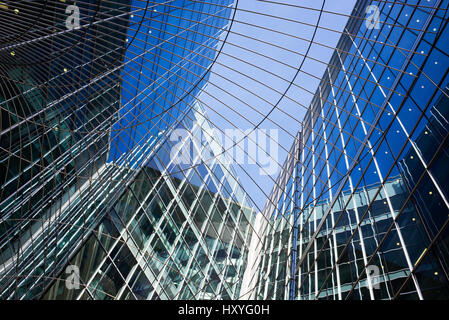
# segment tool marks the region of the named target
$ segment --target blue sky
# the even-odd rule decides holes
[[[340,36],[338,32],[333,32],[322,28],[341,31],[347,22],[347,17],[323,12],[319,25],[323,27],[316,31],[315,39],[309,50],[308,58],[304,58],[314,31],[323,2],[319,0],[305,0],[300,2],[292,0],[281,2],[319,10],[311,10],[253,0],[240,0],[234,23],[226,44],[212,69],[208,86],[199,98],[203,104],[210,119],[214,126],[223,130],[237,127],[243,130],[252,128],[279,102],[278,106],[261,125],[262,129],[277,129],[279,134],[278,162],[282,165],[296,133],[301,129],[300,123],[318,85],[319,81],[331,56]],[[261,210],[280,170],[271,176],[261,175],[257,164],[243,164],[244,170],[237,165],[234,166],[244,188],[256,204],[257,209]],[[350,14],[356,0],[328,1],[324,5],[324,11],[340,13],[346,15]],[[295,86],[291,86],[284,98],[280,100],[300,65],[301,69],[294,82]],[[248,24],[261,26],[267,29],[254,27]],[[278,20],[272,16],[283,17]],[[258,12],[263,14],[256,14],[248,11]],[[315,43],[325,44],[329,48]],[[248,48],[252,52],[238,47]],[[298,38],[287,36],[292,34]]]

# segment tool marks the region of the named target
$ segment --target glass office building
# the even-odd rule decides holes
[[[319,45],[320,39],[304,39],[306,29],[290,34],[283,22],[257,25],[256,17],[275,18],[319,28],[307,19],[292,19],[224,0],[179,0],[39,1],[0,1],[0,170],[0,299],[285,299],[300,300],[323,299],[449,299],[449,191],[448,187],[449,81],[449,0],[357,1],[322,76],[303,120],[289,152],[280,174],[262,212],[257,215],[205,111],[211,99],[201,99],[208,82],[226,93],[214,96],[219,108],[239,102],[251,105],[249,92],[268,103],[261,85],[279,86],[242,65],[261,70],[249,54],[252,41],[266,41],[252,37],[251,32],[268,31],[296,38],[290,49],[274,43],[272,47],[301,55],[302,50],[291,50],[302,41]],[[210,80],[211,69],[226,42],[235,49],[224,53],[234,64],[217,76],[233,84],[230,89]],[[248,19],[229,32],[237,11],[251,13]],[[257,52],[269,64],[276,60],[269,52]],[[243,74],[254,77],[251,86],[240,81]],[[240,76],[228,79],[234,66]],[[237,39],[248,41],[248,48],[238,45]],[[379,12],[379,20],[373,20],[373,7]],[[294,70],[303,75],[308,71],[301,66]],[[280,3],[291,8],[303,5]],[[314,14],[323,12],[310,5]],[[315,58],[307,51],[303,58]],[[227,42],[229,33],[237,37]],[[236,114],[246,113],[229,107]]]
[[[254,214],[229,162],[219,155],[221,149],[200,104],[197,103],[178,127],[203,137],[197,139],[190,135],[180,142],[184,144],[192,143],[198,152],[193,155],[191,161],[178,164],[175,157],[167,162],[162,161],[172,149],[174,142],[169,140],[155,147],[152,164],[139,170],[136,177],[66,267],[77,266],[80,271],[80,285],[77,290],[67,289],[65,276],[55,282],[45,295],[44,299],[238,299],[245,265]]]
[[[120,74],[118,69],[123,53],[127,20],[118,18],[120,13],[128,10],[125,1],[105,2],[98,6],[92,1],[79,2],[77,7],[80,14],[79,26],[66,22],[70,12],[66,13],[67,4],[60,1],[17,1],[2,5],[1,12],[2,45],[0,51],[2,68],[0,98],[2,121],[0,160],[1,171],[0,230],[0,297],[7,298],[33,297],[55,276],[58,262],[63,260],[71,253],[69,249],[88,233],[96,223],[110,194],[98,195],[102,188],[94,183],[101,176],[104,181],[109,181],[111,172],[104,167],[107,160],[110,120],[120,107]],[[89,24],[97,18],[101,23]]]
[[[256,275],[252,297],[259,299],[449,299],[448,230],[449,208],[448,169],[449,97],[448,90],[449,52],[448,1],[428,0],[400,2],[358,1],[318,88],[277,183],[263,211],[266,221],[260,224],[259,234],[264,236],[264,241],[250,267]],[[380,13],[380,23],[374,29],[365,23],[365,10],[368,5],[378,5]]]
[[[237,298],[241,284],[239,280],[245,268],[247,242],[253,212],[228,162],[220,159],[210,126],[201,106],[195,99],[208,79],[209,69],[223,42],[218,40],[227,27],[232,10],[232,1],[217,1],[209,3],[186,1],[140,1],[127,1],[58,1],[30,1],[2,4],[0,8],[8,19],[1,19],[4,40],[9,40],[0,49],[2,66],[0,100],[2,116],[1,149],[0,296],[5,299],[122,299]],[[214,159],[193,158],[194,164],[173,163],[170,150],[176,143],[171,140],[171,131],[181,129],[187,132],[209,132],[209,138],[196,142]],[[80,278],[67,287],[71,275],[65,272],[76,269]]]
[[[129,46],[124,56],[124,66],[121,73],[123,83],[121,95],[121,108],[118,117],[112,128],[109,160],[119,163],[135,148],[144,148],[149,140],[157,140],[165,138],[160,133],[171,129],[181,120],[208,79],[210,68],[218,52],[225,43],[218,38],[228,26],[233,1],[225,0],[206,2],[178,0],[167,3],[159,2],[135,0],[130,2],[132,7],[129,26],[127,30],[127,42]],[[139,162],[132,163],[126,165],[138,166],[143,164]],[[134,156],[132,161],[137,161]]]

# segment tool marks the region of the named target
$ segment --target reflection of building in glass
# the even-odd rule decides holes
[[[241,278],[246,266],[247,244],[251,229],[253,211],[247,205],[242,206],[247,200],[237,181],[231,167],[221,162],[221,157],[213,157],[210,162],[198,155],[194,162],[201,165],[182,171],[180,167],[155,161],[156,170],[148,167],[139,170],[138,174],[86,242],[68,264],[79,266],[82,286],[77,290],[67,290],[65,278],[56,282],[43,298],[58,299],[228,299],[239,297]],[[197,111],[186,123],[191,123],[192,127],[182,127],[190,132],[199,129],[203,132],[211,132],[211,128],[201,113]],[[157,149],[155,158],[161,159],[172,143],[168,141]],[[213,141],[195,141],[213,154]],[[170,171],[163,170],[170,167]]]
[[[448,92],[444,88],[448,85],[449,57],[447,18],[447,1],[428,1],[426,9],[387,2],[377,3],[381,13],[380,29],[369,29],[362,21],[368,1],[359,1],[322,79],[291,152],[263,213],[267,221],[258,228],[258,236],[266,240],[258,246],[258,254],[248,263],[254,274],[250,287],[255,286],[251,297],[262,299],[414,299],[449,298],[448,239],[449,190],[447,186],[448,168]]]
[[[433,298],[447,298],[447,282],[439,279],[446,275],[449,265],[449,245],[448,241],[449,233],[446,226],[448,215],[446,198],[434,197],[440,193],[448,196],[449,169],[448,171],[449,151],[449,144],[447,138],[449,131],[449,99],[447,95],[449,91],[446,86],[444,94],[440,94],[438,100],[430,109],[428,117],[428,122],[419,133],[415,141],[419,154],[411,147],[399,164],[405,183],[411,195],[410,202],[415,204],[417,218],[412,221],[419,221],[418,228],[421,235],[426,243],[434,241],[431,251],[431,255],[422,260],[420,270],[421,280],[428,288],[428,295],[433,294]],[[429,163],[431,175],[425,173],[420,157]]]
[[[6,299],[228,299],[245,298],[270,299],[409,299],[449,298],[449,193],[448,189],[449,79],[449,1],[434,0],[411,2],[358,0],[323,76],[281,173],[262,213],[256,216],[248,198],[226,157],[198,98],[209,79],[209,70],[226,41],[235,12],[232,0],[196,1],[179,0],[165,1],[11,1],[0,5],[0,104],[2,125],[0,135],[0,297]],[[368,4],[380,7],[380,22],[374,26],[364,20]],[[79,10],[79,28],[71,26]],[[179,147],[192,153],[172,153]],[[242,97],[229,93],[232,99],[244,101]],[[258,95],[258,84],[249,93]],[[234,88],[246,86],[236,82]]]
[[[71,253],[70,248],[89,232],[104,205],[98,198],[105,200],[113,195],[106,194],[99,196],[100,186],[90,184],[100,177],[106,181],[111,179],[111,170],[105,170],[111,117],[118,111],[120,95],[120,74],[117,68],[121,63],[125,38],[124,34],[127,18],[119,18],[117,13],[127,11],[126,1],[102,2],[99,6],[89,2],[79,2],[81,25],[90,23],[96,18],[102,22],[75,30],[67,30],[65,10],[68,4],[57,1],[16,1],[1,9],[0,29],[7,30],[8,38],[2,37],[0,78],[1,83],[0,98],[2,124],[0,158],[0,213],[0,296],[4,298],[34,297],[40,293],[56,274],[59,262],[64,260]],[[41,19],[37,19],[38,13],[42,14]]]
[[[124,56],[124,66],[121,72],[123,84],[121,94],[121,108],[118,115],[119,120],[112,126],[110,160],[118,162],[132,150],[144,146],[150,140],[162,138],[160,133],[177,125],[209,78],[209,69],[223,43],[217,41],[228,24],[231,13],[232,0],[223,0],[208,2],[181,0],[172,1],[168,4],[158,5],[150,1],[132,0],[133,12],[127,32],[127,39],[131,44]],[[140,160],[134,157],[128,161],[132,163]]]
[[[165,4],[142,1],[109,1],[105,2],[79,1],[75,3],[80,13],[80,29],[67,29],[67,3],[56,1],[29,1],[6,6],[8,18],[19,33],[10,36],[11,46],[1,47],[0,54],[7,68],[2,68],[0,100],[2,111],[1,155],[0,296],[4,298],[135,298],[238,298],[246,256],[246,241],[252,214],[246,199],[228,163],[221,164],[222,157],[185,166],[172,164],[170,154],[172,129],[212,131],[200,107],[193,102],[209,76],[208,69],[221,45],[218,39],[226,27],[231,11],[229,0],[207,3],[178,0]],[[81,290],[65,291],[66,270],[73,270],[70,263],[80,270]],[[217,153],[217,148],[210,139],[198,142],[211,151]],[[31,17],[39,11],[46,17],[33,24]],[[31,24],[21,26],[19,20],[25,18]]]
[[[318,239],[331,233],[336,236],[331,239],[332,248],[325,249],[317,262],[325,267],[318,270],[318,281],[322,281],[319,276],[331,268],[325,264],[331,263],[336,253],[341,252],[347,247],[347,251],[336,268],[339,276],[332,278],[319,298],[338,299],[338,294],[347,294],[352,288],[353,283],[357,280],[358,268],[363,265],[362,254],[362,241],[364,247],[375,248],[379,246],[379,239],[385,234],[385,230],[392,224],[392,218],[385,199],[379,198],[370,204],[370,200],[380,186],[380,184],[364,187],[354,192],[355,203],[350,203],[341,214],[345,203],[352,194],[348,191],[342,193],[335,206],[333,225],[329,223],[325,225],[319,235]],[[291,271],[291,263],[287,257],[298,254],[292,250],[292,238],[291,227],[294,217],[291,212],[285,212],[290,215],[290,219],[276,218],[271,219],[263,228],[267,229],[267,235],[260,264],[260,272],[256,296],[260,298],[271,299],[289,299],[288,284],[291,278],[287,271]],[[401,248],[397,247],[388,252],[377,252],[371,264],[378,274],[372,284],[378,284],[382,293],[391,298],[389,287],[385,282],[407,277],[409,273],[406,262],[398,259],[397,251]],[[313,235],[314,226],[321,221],[329,204],[329,199],[314,204],[310,204],[304,209],[298,223],[303,231],[302,239],[296,240],[296,247],[304,247],[308,245]],[[408,193],[400,177],[395,177],[383,184],[389,195],[389,200],[394,204],[403,202]],[[356,211],[366,210],[369,204],[370,208],[367,215],[359,226],[364,233],[363,239],[350,239],[357,227]],[[315,292],[311,291],[311,286],[307,286],[301,293],[301,299],[314,299]],[[414,247],[422,238],[411,235],[408,239],[408,247]],[[368,287],[366,277],[357,284],[355,290],[361,291]],[[409,207],[404,210],[405,215],[416,217],[414,207]],[[315,273],[303,274],[306,282],[314,281]],[[315,252],[311,250],[307,255],[307,261],[313,261]]]

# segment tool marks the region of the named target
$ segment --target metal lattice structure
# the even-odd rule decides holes
[[[0,1],[0,106],[1,110],[0,183],[0,297],[7,299],[416,299],[449,298],[447,233],[449,192],[445,183],[449,174],[445,161],[448,155],[448,0],[388,1],[348,0],[343,1],[193,0],[82,0]]]

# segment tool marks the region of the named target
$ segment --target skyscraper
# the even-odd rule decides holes
[[[448,233],[449,211],[448,169],[449,99],[449,0],[378,1],[370,0],[321,1],[209,0],[6,1],[0,1],[0,299],[130,299],[281,299],[300,300],[449,299]],[[283,154],[287,156],[277,179],[271,175]],[[230,145],[219,138],[223,131]],[[268,198],[262,209],[258,203]]]
[[[110,173],[105,167],[108,151],[110,120],[119,109],[120,85],[119,67],[124,46],[127,17],[119,19],[119,13],[127,9],[126,1],[107,2],[97,5],[92,1],[80,2],[75,6],[57,1],[21,1],[2,6],[2,40],[1,55],[2,67],[0,96],[2,108],[1,157],[1,188],[0,295],[5,298],[34,297],[54,274],[56,264],[71,253],[67,248],[72,245],[95,225],[103,205],[98,201],[100,185],[91,185],[101,174],[107,182]],[[79,14],[79,21],[69,19]],[[34,288],[35,283],[40,283],[39,288]],[[98,19],[102,23],[93,23]]]
[[[209,162],[197,157],[193,163],[182,168],[170,158],[171,131],[175,129],[210,131],[206,117],[195,97],[207,81],[209,69],[222,43],[217,40],[226,29],[231,11],[231,1],[202,2],[174,1],[166,3],[137,1],[105,1],[99,5],[94,1],[52,1],[44,3],[32,1],[1,6],[9,16],[2,26],[8,30],[7,21],[14,21],[10,43],[1,48],[2,60],[9,69],[2,76],[2,227],[0,270],[0,293],[3,298],[161,299],[186,298],[237,298],[241,283],[239,279],[245,267],[246,245],[252,214],[248,201],[229,165],[220,163],[219,158]],[[203,149],[211,150],[210,139],[198,142]],[[28,23],[22,26],[18,19],[22,19]]]
[[[449,210],[448,167],[448,84],[449,58],[448,53],[447,1],[427,1],[425,6],[388,2],[375,2],[379,20],[365,19],[370,1],[358,1],[320,83],[289,155],[264,210],[258,234],[265,239],[258,247],[259,255],[250,262],[255,274],[252,297],[262,299],[446,299],[449,295],[447,228]]]
[[[80,270],[80,285],[74,290],[67,288],[67,278],[61,277],[48,291],[44,298],[50,299],[235,299],[239,297],[242,276],[246,266],[247,247],[252,230],[251,226],[254,215],[231,167],[218,156],[218,143],[200,105],[196,105],[180,126],[186,130],[208,135],[205,139],[197,140],[190,136],[181,143],[193,143],[196,149],[204,151],[195,155],[185,171],[173,158],[166,164],[164,155],[174,142],[169,139],[156,148],[152,167],[148,166],[141,169],[134,180],[65,268],[69,272],[74,265]],[[208,150],[210,157],[205,158],[204,150]]]

